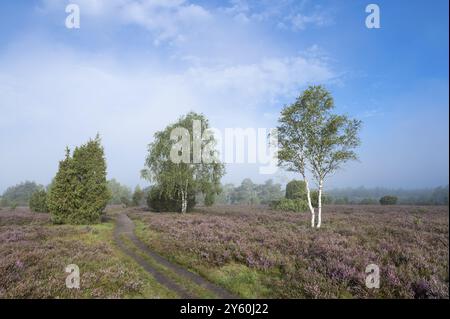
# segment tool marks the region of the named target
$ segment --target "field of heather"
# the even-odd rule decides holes
[[[183,266],[238,297],[253,298],[449,298],[448,244],[449,240],[449,212],[446,206],[329,206],[325,208],[322,229],[310,229],[308,213],[290,213],[273,211],[263,206],[218,206],[210,208],[197,208],[194,212],[183,215],[176,213],[152,213],[137,209],[109,209],[107,216],[114,217],[117,212],[128,215],[135,222],[135,234],[147,247],[175,264]],[[13,210],[1,209],[0,214],[0,298],[180,298],[185,290],[199,297],[211,296],[195,285],[146,257],[152,266],[184,288],[180,291],[167,289],[167,279],[162,284],[119,248],[114,238],[114,222],[112,218],[93,226],[51,225],[48,214],[32,213],[25,207]],[[73,262],[81,268],[81,290],[67,289],[65,285],[65,267]],[[365,285],[365,267],[370,264],[378,264],[381,275],[380,289],[368,289]]]
[[[183,215],[171,213],[150,213],[136,210],[128,215],[136,222],[138,237],[153,249],[171,260],[196,272],[242,297],[299,298],[449,298],[448,244],[449,240],[449,211],[447,206],[377,206],[327,206],[324,211],[323,227],[319,230],[310,228],[309,214],[276,212],[264,207],[238,206],[228,206],[196,209],[194,213]],[[365,267],[371,263],[380,266],[380,289],[368,289],[365,285]]]
[[[118,251],[112,241],[113,223],[107,222],[92,226],[85,226],[51,225],[48,214],[31,213],[28,208],[18,208],[14,210],[0,209],[0,298],[163,298],[170,298],[174,295],[160,286],[137,265]],[[67,289],[65,283],[66,278],[65,267],[70,264],[76,264],[80,267],[81,276],[80,285],[82,289]]]

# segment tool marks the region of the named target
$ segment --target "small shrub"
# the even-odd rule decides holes
[[[47,197],[47,192],[44,190],[40,190],[33,193],[29,202],[29,206],[32,211],[35,212],[40,212],[44,213],[48,212]]]
[[[271,208],[275,210],[285,211],[300,212],[306,211],[308,208],[307,202],[303,200],[299,199],[289,199],[285,198],[278,201],[273,201],[271,204]]]
[[[395,205],[399,199],[395,196],[386,195],[386,196],[381,197],[379,201],[381,205]]]

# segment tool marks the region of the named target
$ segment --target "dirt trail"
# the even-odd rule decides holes
[[[183,287],[167,276],[161,271],[152,266],[143,258],[132,249],[126,246],[122,238],[125,237],[131,241],[134,245],[136,250],[141,254],[148,256],[157,263],[167,268],[175,273],[179,276],[196,284],[211,292],[219,298],[236,298],[226,290],[210,282],[199,275],[169,261],[157,253],[153,251],[136,236],[134,232],[135,223],[123,212],[116,215],[116,227],[114,233],[114,238],[116,243],[123,252],[132,258],[156,279],[161,284],[178,294],[182,298],[198,298],[194,296]]]

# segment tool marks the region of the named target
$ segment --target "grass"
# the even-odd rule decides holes
[[[229,206],[197,209],[194,213],[183,215],[171,213],[145,213],[136,211],[130,214],[137,224],[136,234],[145,243],[170,260],[180,264],[243,297],[300,298],[448,298],[449,277],[448,272],[448,228],[449,222],[448,207],[386,206],[330,206],[325,208],[323,227],[319,230],[309,228],[309,214],[276,212],[263,207],[239,206]],[[365,285],[365,267],[372,263],[379,265],[381,273],[380,289],[368,289]]]

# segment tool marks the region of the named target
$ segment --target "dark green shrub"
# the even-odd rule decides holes
[[[306,201],[299,199],[289,199],[285,198],[280,200],[271,202],[271,208],[275,210],[284,211],[299,212],[303,212],[309,209]]]
[[[44,190],[38,190],[40,191],[36,191],[33,193],[29,202],[29,206],[31,210],[31,211],[36,212],[47,213],[48,211],[47,198],[47,192]]]
[[[294,200],[297,199],[301,199],[306,200],[307,195],[306,188],[306,184],[304,181],[298,180],[291,180],[286,186],[285,198]]]
[[[150,210],[158,212],[179,212],[181,205],[181,198],[169,198],[163,193],[161,191],[158,187],[154,186],[150,190],[147,197],[147,204]],[[188,200],[187,211],[191,211],[195,206],[196,202],[194,193],[189,193]]]
[[[399,199],[395,196],[386,195],[386,196],[381,197],[379,201],[381,205],[395,205]]]
[[[71,157],[70,152],[67,148],[66,154],[66,158],[59,163],[59,168],[48,196],[48,207],[54,223],[85,224],[96,223],[100,221],[100,217],[104,210],[110,197],[106,177],[106,165],[103,148],[100,142],[98,135],[95,140],[91,140],[87,143],[75,149]]]

